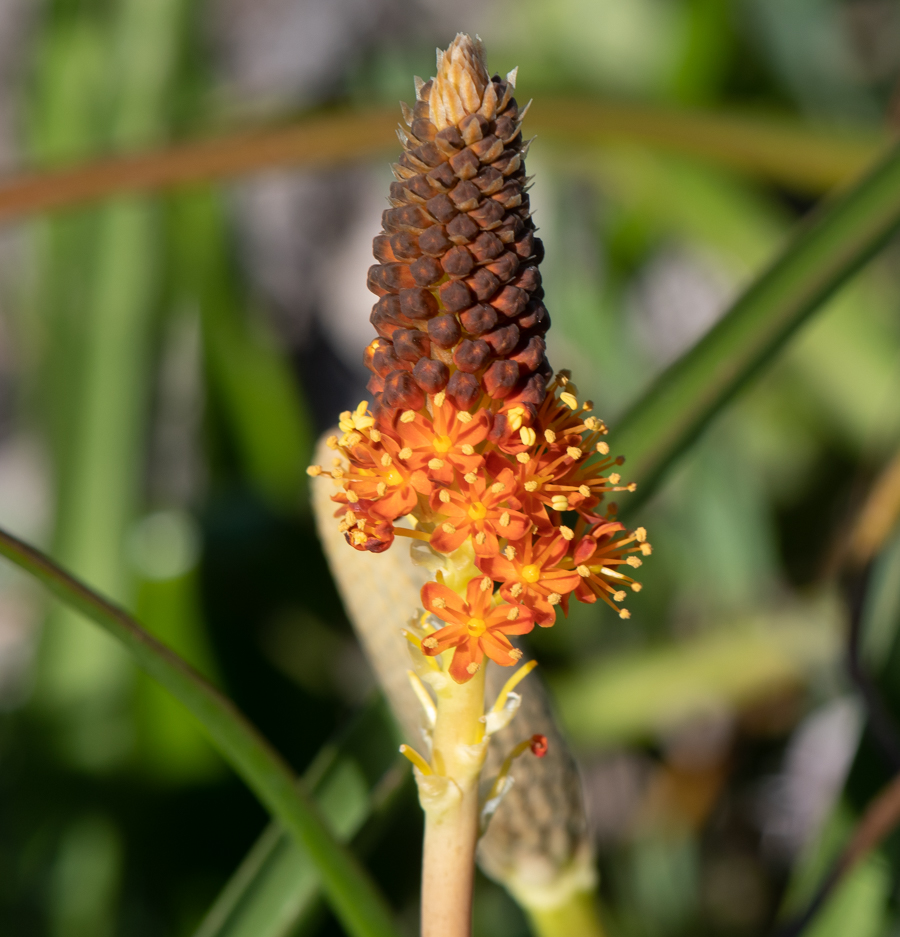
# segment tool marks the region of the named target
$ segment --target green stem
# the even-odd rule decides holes
[[[792,243],[740,297],[723,319],[690,350],[666,370],[614,428],[611,438],[615,451],[628,455],[628,477],[638,482],[638,492],[624,506],[630,513],[654,491],[665,472],[680,454],[691,445],[719,411],[752,379],[817,308],[883,246],[900,224],[900,149],[896,148],[854,187],[822,205],[802,225]]]
[[[144,630],[133,618],[60,568],[47,556],[0,529],[0,554],[41,581],[51,592],[71,608],[85,615],[125,645],[141,667],[179,699],[204,726],[214,744],[291,836],[306,850],[318,868],[327,897],[337,917],[352,937],[398,937],[387,906],[367,874],[352,855],[333,838],[316,807],[300,787],[290,768],[236,707],[172,651]]]

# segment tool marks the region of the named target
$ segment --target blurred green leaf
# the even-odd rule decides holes
[[[44,302],[62,299],[62,312],[51,311],[49,366],[65,361],[60,375],[51,377],[53,395],[45,402],[52,421],[64,421],[57,444],[60,499],[55,537],[57,552],[84,577],[120,600],[127,600],[132,582],[123,555],[124,534],[137,508],[143,459],[152,329],[159,257],[155,210],[147,201],[124,197],[105,206],[93,219],[63,225],[51,235],[47,264],[40,274],[49,280]],[[159,140],[166,123],[168,95],[175,68],[183,1],[169,0],[148,4],[140,0],[119,0],[102,11],[87,6],[76,15],[61,13],[61,33],[45,45],[42,119],[34,130],[36,144],[47,159],[106,144],[116,150],[146,146]],[[94,768],[108,767],[126,756],[132,741],[126,715],[133,667],[119,648],[64,609],[51,615],[42,643],[41,700],[69,723],[63,737],[72,761]],[[69,48],[66,35],[78,40]]]
[[[820,602],[804,610],[775,614],[749,621],[739,621],[674,645],[605,656],[551,682],[562,719],[574,743],[586,746],[610,746],[618,743],[648,740],[690,718],[731,709],[757,701],[774,692],[800,685],[816,670],[834,663],[840,651],[839,611],[832,603]]]
[[[397,937],[387,904],[363,867],[332,835],[324,819],[286,763],[234,705],[172,651],[143,629],[133,618],[72,577],[43,554],[0,529],[0,554],[41,581],[59,599],[91,620],[127,648],[141,668],[161,683],[197,718],[223,756],[316,864],[326,893],[336,915],[352,937]]]
[[[205,356],[211,382],[222,403],[247,477],[275,508],[296,510],[307,505],[305,468],[309,461],[313,439],[298,383],[285,356],[260,319],[248,316],[235,299],[240,294],[232,268],[224,221],[216,195],[208,191],[178,199],[175,209],[175,256],[183,298],[200,306]]]
[[[900,224],[900,152],[894,151],[856,186],[820,207],[801,227],[792,242],[732,306],[730,312],[693,347],[665,371],[613,429],[610,440],[615,450],[628,455],[629,477],[638,482],[638,494],[627,501],[627,511],[632,511],[654,491],[667,469],[699,435],[719,411],[783,348],[801,324],[881,247]]]
[[[265,830],[219,895],[193,937],[287,937],[295,934],[302,923],[313,919],[320,894],[320,879],[310,858],[274,823]],[[341,736],[320,752],[304,779],[336,837],[344,843],[353,838],[391,797],[408,773],[406,766],[399,764],[395,753],[399,737],[384,700],[379,700],[367,708]]]

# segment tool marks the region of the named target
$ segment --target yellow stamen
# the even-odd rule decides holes
[[[564,525],[559,527],[559,532],[565,540],[570,541],[574,538],[574,531],[570,528]]]
[[[531,446],[535,444],[536,440],[536,435],[535,430],[529,427],[522,427],[519,431],[520,438],[522,443],[527,446]]]
[[[432,775],[434,772],[430,766],[419,753],[406,744],[402,744],[399,749],[400,753],[404,755],[423,775]]]
[[[596,451],[601,454],[608,454],[610,450],[609,445],[605,442],[601,441],[596,443]]]
[[[462,411],[457,414],[457,419],[464,424],[471,422],[472,418],[471,414],[465,411]]]
[[[568,406],[573,411],[578,409],[578,402],[576,397],[572,393],[566,392],[560,393],[560,400]]]
[[[400,418],[400,422],[405,423],[409,423],[414,421],[416,415],[414,410],[407,410],[402,413]]]
[[[502,688],[491,710],[493,712],[498,712],[502,710],[506,702],[507,697],[524,678],[536,668],[537,660],[531,660],[516,671],[506,682]]]
[[[409,681],[426,714],[426,717],[430,726],[434,726],[436,722],[436,708],[428,692],[418,676],[413,670],[408,670],[407,673]]]

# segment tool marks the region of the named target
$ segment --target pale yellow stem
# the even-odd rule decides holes
[[[486,741],[484,737],[484,665],[466,684],[456,684],[446,673],[428,674],[425,679],[434,687],[437,695],[437,716],[433,737],[432,766],[436,774],[426,777],[419,776],[420,799],[426,815],[422,887],[422,937],[470,937],[472,922],[472,892],[474,879],[475,851],[479,830],[479,808],[478,783],[485,756]]]

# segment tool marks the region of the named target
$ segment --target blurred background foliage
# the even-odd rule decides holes
[[[900,3],[895,0],[481,0],[4,0],[0,7],[0,164],[7,177],[342,108],[359,113],[413,98],[411,74],[431,75],[434,49],[460,30],[481,33],[496,71],[519,65],[521,97],[565,99],[588,115],[569,133],[539,135],[529,155],[533,203],[544,244],[552,363],[569,368],[599,414],[612,424],[662,370],[710,327],[828,187],[812,160],[806,177],[794,134],[808,131],[825,157],[860,143],[874,151],[892,132],[900,73]],[[39,544],[97,588],[131,608],[149,628],[224,688],[295,766],[318,780],[338,770],[324,745],[340,731],[384,743],[363,772],[370,786],[389,769],[392,738],[359,729],[377,690],[345,617],[311,526],[303,471],[316,435],[365,395],[361,351],[370,338],[365,272],[389,180],[385,157],[314,169],[279,168],[222,183],[127,195],[6,224],[0,233],[0,524]],[[900,445],[900,329],[896,242],[824,307],[683,458],[639,514],[656,547],[629,623],[588,605],[532,640],[581,763],[611,936],[760,935],[814,892],[865,805],[895,770],[876,746],[842,660],[847,617],[838,577],[849,531],[872,481]],[[4,564],[0,581],[0,931],[22,937],[174,937],[225,933],[205,913],[266,824],[265,815],[177,705],[91,624],[53,605]],[[414,933],[421,826],[412,789],[398,780],[388,796],[346,792],[334,815],[344,837],[360,831],[372,871]],[[779,128],[772,159],[792,169],[739,171],[754,128],[733,131],[734,160],[706,143],[698,136],[691,155],[623,131],[614,141],[592,136],[587,102],[610,101],[658,129],[697,107]],[[846,878],[807,933],[880,937],[900,933],[900,843],[890,839]],[[863,657],[900,720],[900,540],[878,558],[863,616]],[[525,919],[501,888],[478,880],[478,937],[526,935]],[[317,909],[247,926],[246,934],[341,933],[327,912]],[[376,805],[391,824],[362,823]]]

